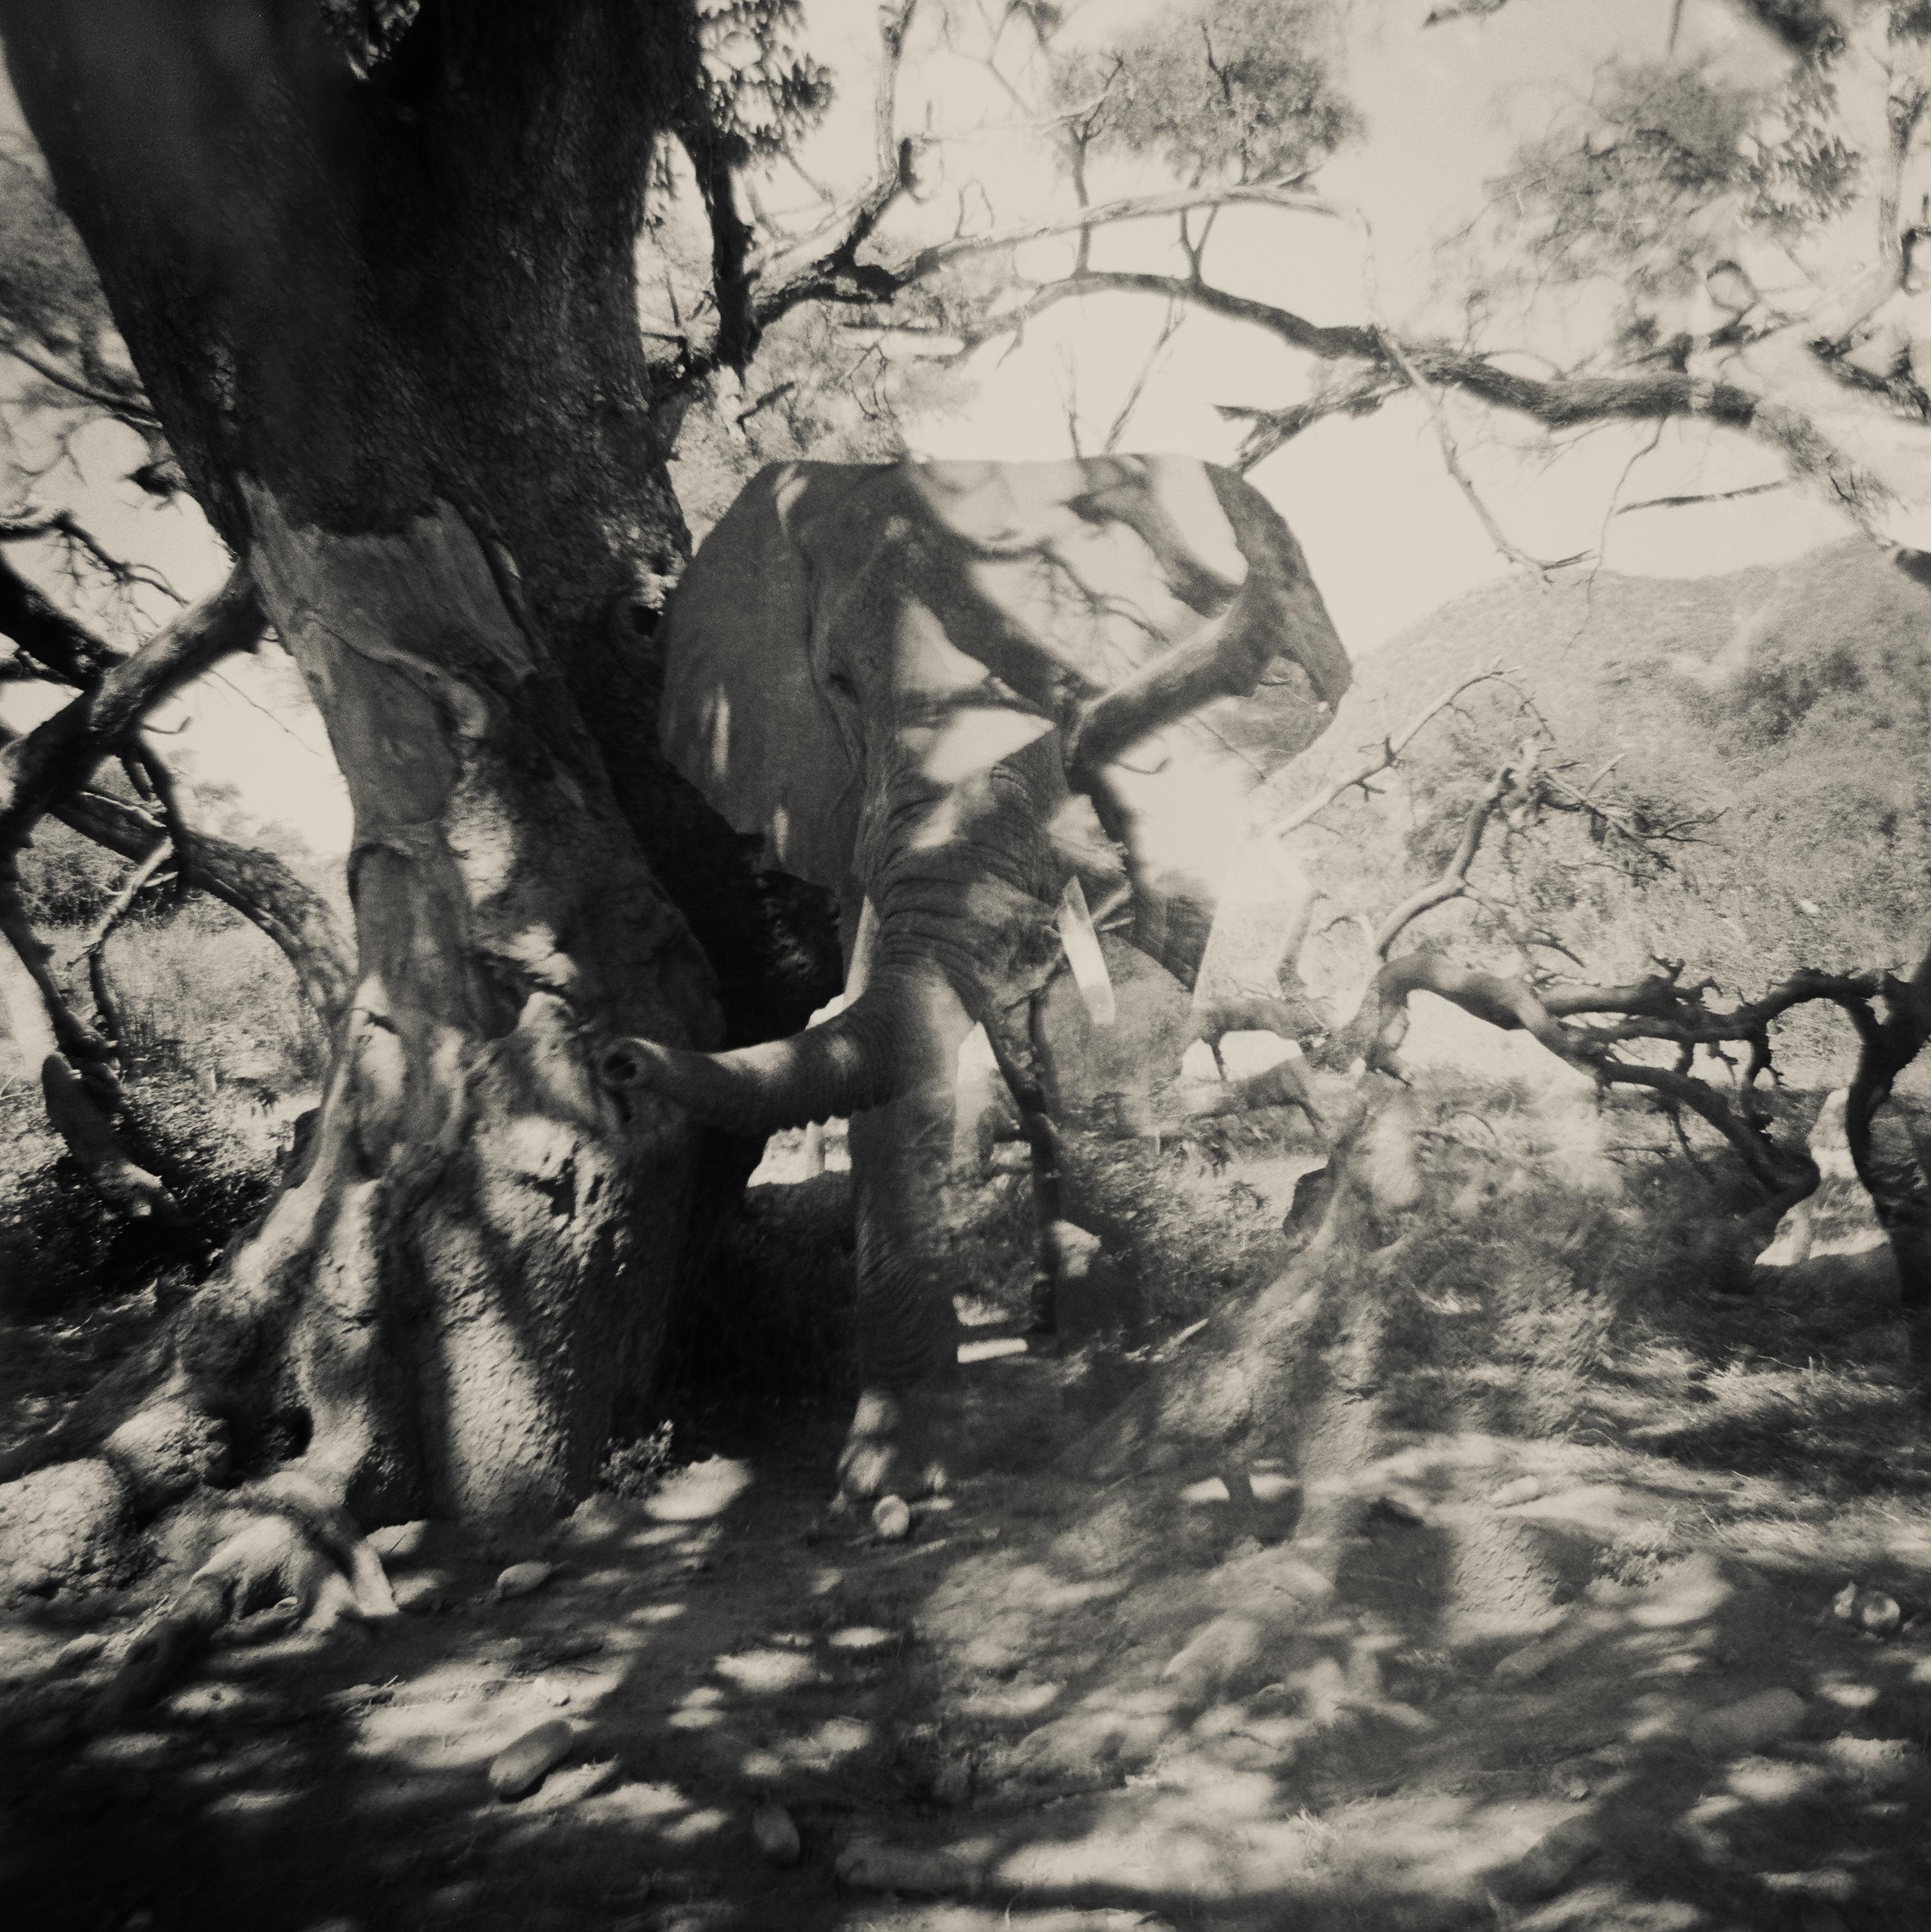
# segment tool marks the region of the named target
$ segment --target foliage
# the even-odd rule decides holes
[[[38,826],[31,842],[20,855],[19,867],[23,906],[29,920],[37,926],[80,926],[96,920],[114,897],[127,867],[118,856],[51,820]]]
[[[1854,542],[1782,566],[1689,581],[1578,577],[1548,591],[1518,580],[1470,593],[1362,662],[1334,730],[1274,783],[1284,805],[1312,795],[1379,733],[1401,726],[1426,696],[1500,658],[1512,684],[1472,694],[1416,740],[1382,797],[1344,799],[1296,842],[1325,898],[1308,958],[1311,982],[1345,1007],[1367,970],[1358,918],[1377,920],[1401,895],[1437,877],[1489,773],[1542,732],[1572,782],[1651,826],[1683,823],[1686,840],[1664,844],[1668,868],[1637,862],[1636,847],[1578,818],[1512,845],[1492,838],[1474,875],[1493,903],[1433,912],[1408,941],[1441,946],[1468,964],[1614,982],[1653,971],[1653,955],[1686,959],[1730,992],[1755,993],[1801,964],[1875,965],[1914,958],[1931,847],[1931,675],[1917,585]],[[1833,1018],[1793,1015],[1779,1049],[1794,1076],[1829,1084],[1846,1077],[1853,1042]]]
[[[1574,284],[1601,278],[1623,286],[1632,303],[1683,296],[1701,283],[1713,226],[1732,216],[1746,230],[1779,242],[1794,242],[1849,208],[1860,184],[1865,163],[1833,124],[1837,89],[1827,72],[1801,65],[1773,89],[1743,89],[1710,70],[1625,61],[1604,75],[1588,106],[1522,149],[1513,167],[1491,184],[1500,250],[1518,259],[1519,272]]]
[[[1105,54],[1062,55],[1055,63],[1051,88],[1057,110],[1086,120],[1095,153],[1158,156],[1175,178],[1188,184],[1275,182],[1305,175],[1361,129],[1359,118],[1339,88],[1335,69],[1331,11],[1310,0],[1203,0],[1196,6],[1159,12],[1156,21]]]
[[[641,1500],[656,1492],[674,1466],[673,1424],[665,1420],[645,1436],[611,1447],[599,1474],[599,1488],[626,1500]]]
[[[797,0],[695,0],[703,112],[713,128],[734,140],[746,154],[769,158],[791,148],[821,119],[833,96],[829,70],[796,44],[803,16]]]

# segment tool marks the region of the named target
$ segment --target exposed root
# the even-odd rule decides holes
[[[379,1556],[342,1510],[314,1479],[291,1468],[236,1494],[203,1519],[221,1540],[191,1577],[174,1605],[139,1638],[83,1721],[90,1732],[110,1728],[165,1695],[189,1672],[224,1628],[245,1622],[244,1640],[258,1640],[301,1627],[324,1631],[345,1622],[367,1622],[395,1616],[397,1607]]]

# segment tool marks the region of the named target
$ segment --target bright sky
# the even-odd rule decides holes
[[[1368,122],[1367,139],[1323,170],[1323,190],[1359,209],[1374,238],[1372,284],[1383,319],[1397,324],[1426,302],[1434,239],[1470,219],[1515,140],[1542,128],[1611,53],[1662,52],[1673,0],[1518,0],[1493,19],[1420,31],[1432,0],[1353,0],[1348,89]],[[1603,548],[1610,568],[1637,574],[1695,574],[1786,558],[1849,528],[1823,503],[1792,489],[1733,503],[1607,517],[1611,502],[1737,488],[1776,476],[1773,460],[1731,438],[1669,430],[1647,454],[1650,427],[1602,430],[1553,461],[1523,429],[1451,404],[1464,462],[1513,543],[1548,559]],[[1509,568],[1443,465],[1432,419],[1419,404],[1400,403],[1365,421],[1326,424],[1296,440],[1254,476],[1296,530],[1349,647],[1364,652],[1446,600]],[[1013,458],[1068,454],[1067,398],[1076,392],[1089,447],[1098,447],[1162,320],[1158,305],[1116,298],[1060,307],[1032,326],[1023,345],[980,356],[976,398],[960,416],[908,425],[921,454]],[[239,785],[254,816],[296,825],[319,850],[346,849],[349,818],[319,719],[295,692],[286,659],[276,652],[201,681],[158,720],[197,775]],[[1238,438],[1215,404],[1279,403],[1299,395],[1305,378],[1284,350],[1232,323],[1186,321],[1150,374],[1122,446],[1227,457]],[[1240,292],[1283,302],[1317,322],[1363,318],[1368,264],[1360,226],[1318,217],[1236,209],[1221,218],[1207,260],[1209,275]],[[111,428],[89,440],[67,496],[107,542],[161,568],[190,596],[219,582],[223,559],[191,509],[160,509],[116,476],[139,458]],[[809,156],[815,174],[853,183],[866,164],[876,0],[807,0],[808,42],[840,78],[841,104]],[[900,99],[900,127],[923,125],[926,88],[944,125],[992,118],[1004,104],[985,76],[956,60],[916,70]],[[1018,213],[1041,178],[1039,161],[994,134],[949,163],[950,184],[976,175],[992,205]],[[1716,0],[1689,0],[1683,30],[1725,62],[1764,62],[1765,44]],[[1143,224],[1101,242],[1097,264],[1168,268],[1165,230]],[[1146,11],[1147,0],[1092,0],[1080,29],[1098,45]],[[1042,244],[1031,268],[1050,273],[1058,244]],[[0,100],[0,128],[17,124],[10,101]]]

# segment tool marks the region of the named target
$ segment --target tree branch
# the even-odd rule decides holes
[[[185,884],[219,900],[250,920],[278,946],[295,971],[304,996],[331,1031],[346,1011],[356,983],[350,952],[328,902],[271,854],[198,831],[182,832],[176,858]],[[158,818],[137,806],[101,793],[85,790],[56,807],[51,814],[89,838],[138,863],[168,836]]]
[[[1425,706],[1399,731],[1382,738],[1376,752],[1361,766],[1332,783],[1317,795],[1266,829],[1277,838],[1284,838],[1312,820],[1347,791],[1359,787],[1366,790],[1368,780],[1391,768],[1424,727],[1468,690],[1489,681],[1509,682],[1512,674],[1497,665],[1467,676]]]
[[[0,748],[0,859],[17,850],[41,815],[64,795],[84,782],[101,760],[119,750],[152,705],[230,652],[252,646],[265,622],[246,566],[238,566],[221,590],[161,631],[139,650],[118,661],[62,712]]]

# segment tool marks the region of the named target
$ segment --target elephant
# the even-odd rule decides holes
[[[1196,991],[1223,880],[1239,847],[1253,788],[1326,729],[1350,679],[1349,660],[1296,542],[1272,506],[1239,476],[1188,457],[1150,454],[1032,463],[777,464],[755,477],[703,542],[669,604],[663,626],[662,745],[669,759],[740,833],[763,838],[765,863],[836,894],[848,971],[842,1009],[791,1039],[711,1054],[629,1038],[607,1043],[602,1073],[612,1088],[649,1088],[706,1122],[748,1135],[848,1116],[854,1188],[860,1400],[840,1466],[840,1497],[920,1493],[941,1480],[957,1427],[957,1333],[949,1282],[958,1270],[929,1205],[952,1157],[959,1048],[978,1024],[1027,1127],[1048,1262],[1077,1267],[1054,1198],[1054,1054],[1042,1030],[1050,988],[1069,969],[1095,1028],[1114,1016],[1110,947]]]

